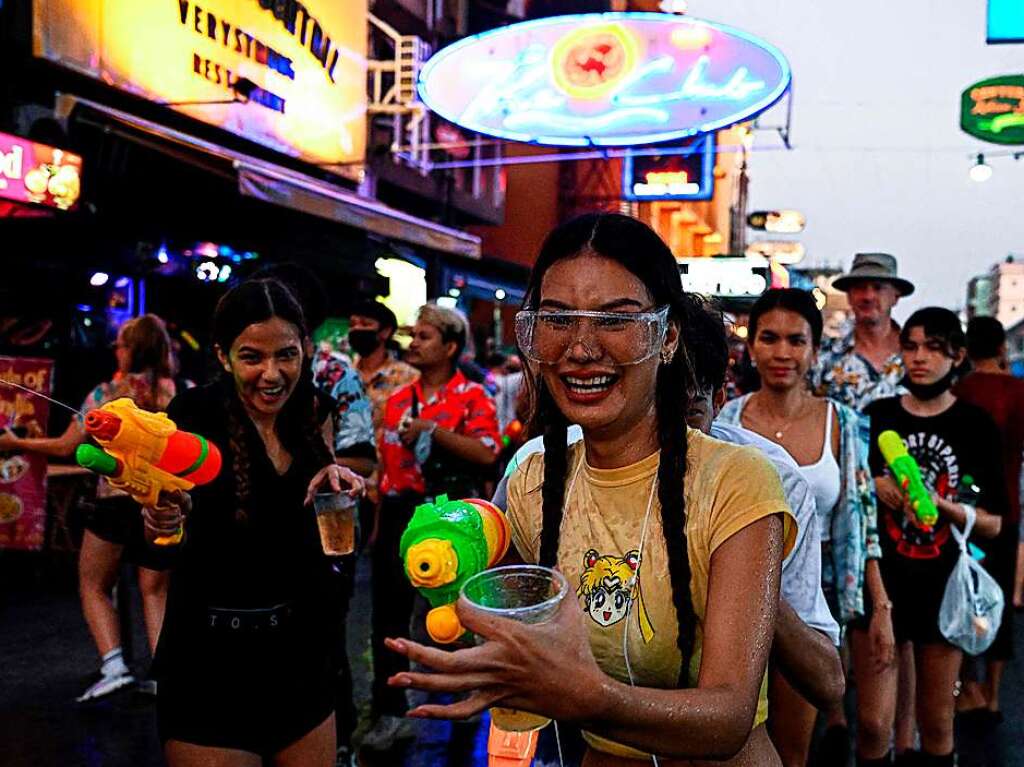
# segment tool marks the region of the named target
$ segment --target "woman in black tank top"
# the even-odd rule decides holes
[[[224,373],[216,383],[183,393],[172,402],[168,414],[181,429],[202,434],[222,449],[225,467],[216,481],[173,499],[167,508],[144,510],[148,533],[164,534],[185,519],[185,536],[172,572],[167,611],[153,672],[159,683],[158,725],[170,767],[201,764],[258,765],[263,757],[279,765],[333,765],[335,750],[334,709],[338,579],[321,547],[314,512],[307,505],[319,486],[361,494],[363,480],[335,463],[320,433],[309,366],[303,352],[306,332],[300,307],[285,287],[275,281],[253,281],[233,289],[219,303],[213,328],[216,351]]]

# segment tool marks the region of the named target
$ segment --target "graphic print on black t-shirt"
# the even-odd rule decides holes
[[[923,483],[944,499],[957,501],[957,489],[960,484],[960,464],[955,450],[941,435],[921,430],[907,434],[901,434],[911,455],[918,463]],[[939,557],[942,547],[950,537],[950,527],[946,524],[933,526],[926,530],[900,514],[898,523],[896,517],[890,514],[885,517],[885,531],[895,543],[900,554],[915,559],[927,559]]]
[[[871,420],[870,464],[873,476],[891,475],[877,443],[879,433],[892,429],[905,440],[909,454],[918,462],[923,483],[942,498],[961,503],[960,488],[966,477],[981,490],[977,498],[971,498],[970,502],[992,513],[1003,514],[1003,508],[999,436],[994,424],[983,410],[958,400],[943,413],[928,417],[917,416],[905,411],[898,397],[875,401],[866,411]],[[942,557],[956,557],[956,546],[952,538],[948,521],[940,514],[938,521],[930,530],[923,529],[906,517],[901,510],[888,509],[879,503],[879,517],[884,557],[891,553],[915,560],[930,560]]]

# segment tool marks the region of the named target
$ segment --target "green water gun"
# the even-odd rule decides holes
[[[504,556],[510,544],[510,530],[504,513],[490,502],[479,499],[451,500],[445,495],[439,495],[433,503],[419,504],[401,537],[399,552],[404,561],[405,572],[410,581],[428,601],[432,608],[426,618],[427,632],[435,642],[446,644],[458,640],[465,632],[456,614],[454,605],[466,580],[476,574],[497,564]]]
[[[918,463],[909,453],[905,443],[898,433],[892,430],[888,430],[881,433],[878,438],[878,444],[882,454],[902,490],[909,498],[918,520],[923,529],[929,530],[938,520],[938,512],[930,492],[923,483]]]

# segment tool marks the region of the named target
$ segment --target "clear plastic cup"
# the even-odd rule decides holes
[[[325,492],[316,494],[314,501],[314,506],[324,554],[335,556],[350,554],[355,550],[356,534],[356,511],[358,507],[357,500],[346,493]]]
[[[461,596],[478,609],[505,618],[529,624],[544,623],[553,617],[568,592],[568,583],[562,574],[549,568],[536,565],[515,565],[486,570],[468,579],[461,590]],[[492,707],[490,711],[493,723],[498,729],[508,732],[524,732],[542,729],[550,722],[549,718],[528,712],[506,707]],[[485,641],[477,636],[477,643]]]

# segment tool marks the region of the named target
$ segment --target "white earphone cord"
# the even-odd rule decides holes
[[[637,584],[644,557],[644,548],[656,490],[658,485],[657,473],[655,473],[650,492],[643,522],[638,553],[637,567],[628,583],[630,595]],[[623,656],[631,688],[636,686],[629,658],[628,645],[628,636],[630,621],[634,600],[630,596],[624,621],[623,634]],[[659,767],[659,763],[655,754],[650,754],[654,767]]]
[[[650,491],[641,532],[641,537],[638,549],[638,555],[637,568],[627,584],[630,594],[637,583],[642,564],[645,543],[658,481],[656,472]],[[624,619],[623,638],[623,656],[631,688],[636,686],[628,654],[628,637],[629,621],[634,601],[630,598]],[[563,500],[563,518],[571,495],[584,462],[581,458],[573,475]],[[563,758],[557,721],[554,721],[556,743],[558,750],[560,767],[565,767]],[[659,767],[657,756],[651,753],[653,767]]]

